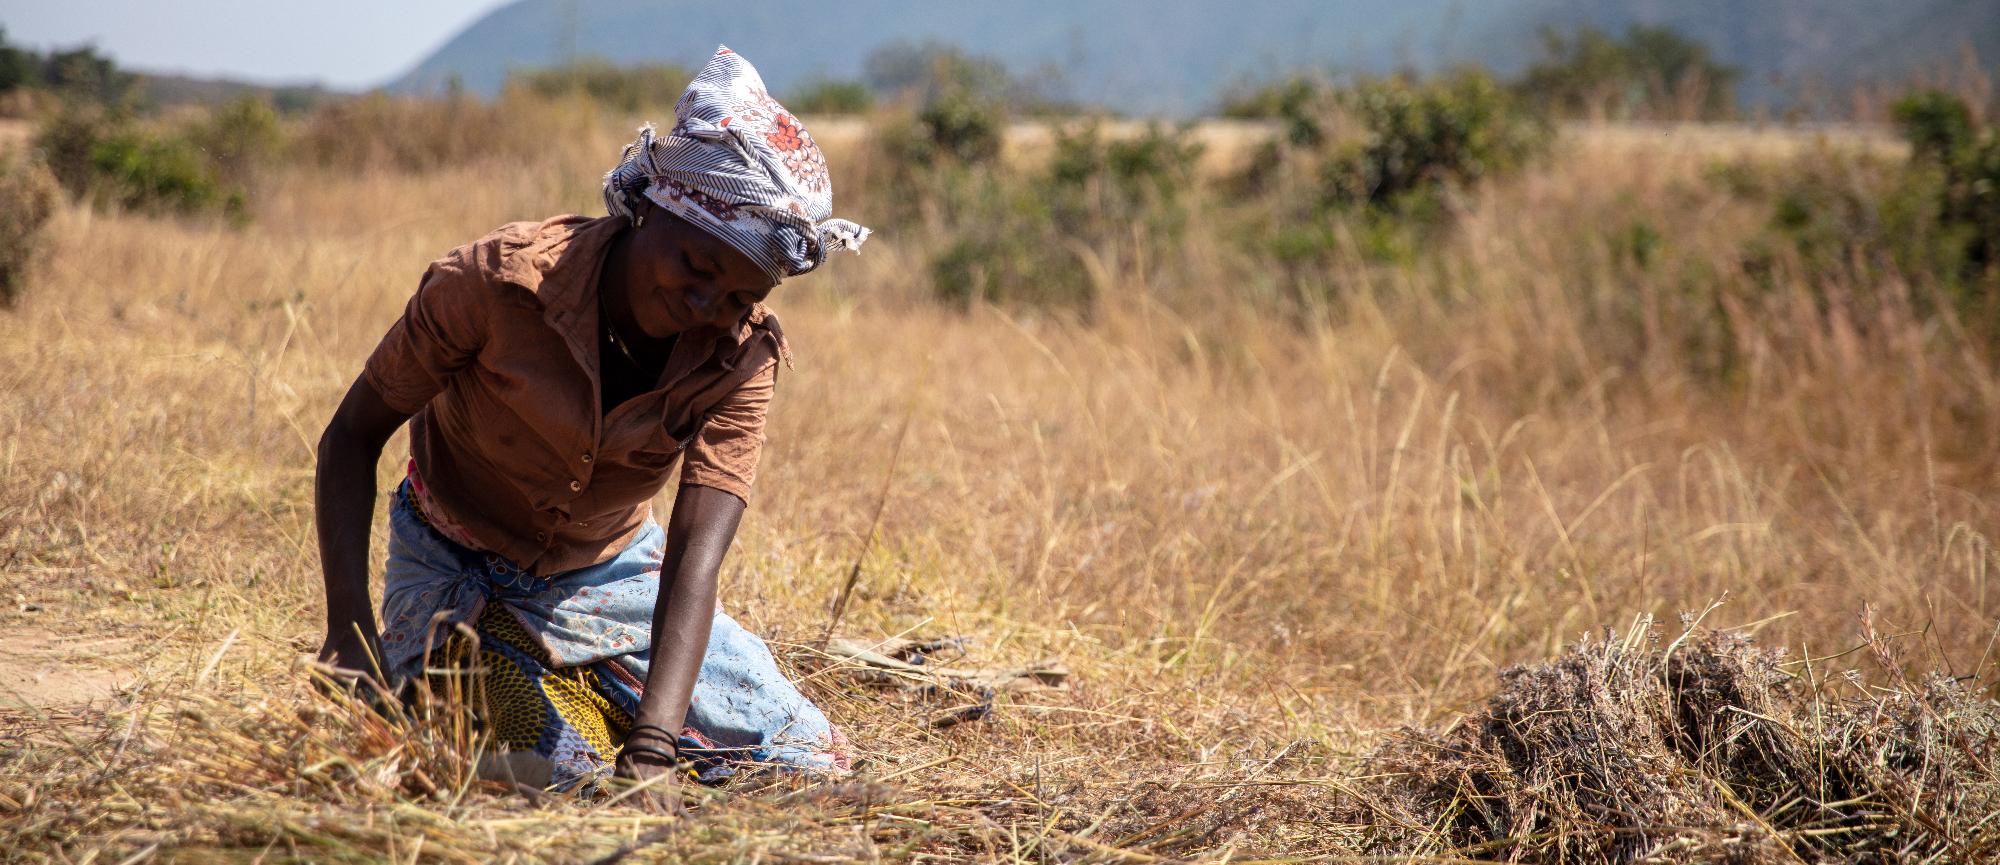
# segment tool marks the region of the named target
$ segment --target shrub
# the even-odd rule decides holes
[[[187,213],[216,207],[240,216],[246,200],[240,191],[228,191],[200,148],[186,137],[142,128],[125,118],[87,106],[71,106],[46,124],[36,142],[55,179],[74,196],[141,210],[161,209]]]
[[[1894,106],[1895,120],[1912,147],[1912,170],[1934,186],[1937,217],[1945,231],[1961,237],[1963,260],[1971,279],[2000,267],[2000,132],[1978,125],[1969,106],[1958,97],[1934,90],[1908,95]]]
[[[1322,88],[1319,82],[1303,76],[1296,76],[1255,86],[1236,88],[1225,94],[1216,112],[1219,116],[1236,119],[1274,119],[1284,117],[1316,99]]]
[[[857,81],[820,78],[806,83],[794,94],[782,101],[796,113],[837,115],[860,114],[869,110],[874,104],[874,93],[864,84]]]
[[[929,270],[938,300],[962,309],[975,299],[998,304],[1015,304],[1033,307],[1087,309],[1094,300],[1094,288],[1071,247],[1058,241],[1052,243],[1046,234],[1005,233],[979,234],[967,232],[934,257]]]
[[[200,150],[223,178],[238,185],[246,183],[251,172],[257,167],[273,159],[284,143],[284,136],[277,113],[264,99],[245,94],[233,100],[192,125],[187,134],[188,139]]]
[[[1543,58],[1527,69],[1515,89],[1555,113],[1570,116],[1687,120],[1725,118],[1734,112],[1734,88],[1741,70],[1715,62],[1706,46],[1668,27],[1634,25],[1621,37],[1613,37],[1593,27],[1583,27],[1568,39],[1552,29],[1543,30]]]
[[[0,94],[26,89],[38,89],[57,93],[66,100],[92,102],[104,106],[125,106],[133,99],[138,76],[120,69],[110,58],[100,55],[94,47],[86,46],[43,53],[14,46],[7,41],[4,28],[0,28]]]
[[[0,94],[22,87],[35,85],[39,81],[40,57],[35,52],[14,46],[7,41],[5,28],[0,26]]]
[[[1990,302],[2000,281],[2000,135],[1978,123],[1969,107],[1955,96],[1931,91],[1909,94],[1895,105],[1895,120],[1912,148],[1909,160],[1901,165],[1880,157],[1826,152],[1762,174],[1740,165],[1717,175],[1738,197],[1766,200],[1772,212],[1770,227],[1778,239],[1796,253],[1809,278],[1830,274],[1862,286],[1873,284],[1890,274],[1940,284],[1964,302]]]
[[[97,143],[123,122],[95,106],[67,105],[43,123],[35,137],[35,145],[47,167],[62,187],[79,196],[87,193],[93,181],[92,153]]]
[[[1184,199],[1195,184],[1195,165],[1202,151],[1201,144],[1191,141],[1185,129],[1171,130],[1154,123],[1136,137],[1107,139],[1095,121],[1075,131],[1058,131],[1046,183],[1058,231],[1096,241],[1106,236],[1127,236],[1135,224],[1157,234],[1176,235],[1185,219]]]
[[[1224,98],[1218,113],[1227,118],[1277,120],[1284,121],[1287,140],[1293,145],[1309,147],[1321,145],[1328,135],[1322,118],[1329,89],[1321,82],[1307,77],[1294,77],[1252,89],[1238,91]]]
[[[1171,131],[1155,122],[1137,137],[1107,140],[1101,133],[1100,123],[1092,122],[1075,131],[1058,131],[1054,155],[1049,168],[1051,182],[1060,187],[1083,187],[1104,184],[1104,190],[1116,196],[1115,207],[1137,204],[1141,198],[1171,201],[1192,183],[1195,165],[1203,146],[1190,140],[1185,129]]]
[[[1775,166],[1744,162],[1717,169],[1711,176],[1733,196],[1769,207],[1767,231],[1744,242],[1743,267],[1753,278],[1766,283],[1774,273],[1787,273],[1819,294],[1838,290],[1866,298],[1877,286],[1906,284],[1928,289],[1911,293],[1911,300],[1922,315],[1953,308],[1967,321],[2000,322],[2000,136],[1980,125],[1964,102],[1945,94],[1925,92],[1907,96],[1896,105],[1896,119],[1912,150],[1907,161],[1831,148]]]
[[[91,148],[90,161],[95,183],[94,192],[123,206],[145,208],[157,206],[190,213],[217,205],[233,210],[241,210],[242,200],[223,191],[218,178],[196,147],[185,139],[163,136],[128,128],[104,137]]]
[[[1321,166],[1322,187],[1328,203],[1338,206],[1364,204],[1374,209],[1415,212],[1436,208],[1443,194],[1518,169],[1544,150],[1550,133],[1547,123],[1484,72],[1466,71],[1426,82],[1402,78],[1361,83],[1343,95],[1342,103],[1366,133],[1359,143],[1340,146]]]
[[[25,292],[28,273],[39,245],[39,231],[54,212],[59,187],[45,166],[12,153],[0,154],[0,307],[13,307]]]
[[[1000,152],[1005,124],[1004,114],[996,104],[984,101],[966,92],[952,92],[933,100],[918,113],[918,122],[929,150],[928,157],[943,157],[966,163],[984,162],[996,158]]]
[[[1770,213],[1765,233],[1744,241],[1743,268],[1761,284],[1770,284],[1772,275],[1787,274],[1819,294],[1834,286],[1862,295],[1894,279],[1926,283],[1951,282],[1966,270],[1965,237],[1941,220],[1938,204],[1939,179],[1934,175],[1877,155],[1828,149],[1777,165],[1740,164],[1718,175],[1733,196],[1762,204]],[[1923,305],[1928,294],[1915,298]]]
[[[1057,132],[1050,161],[1040,170],[1002,164],[991,159],[951,157],[909,166],[902,180],[905,217],[926,217],[947,239],[928,267],[936,297],[950,305],[962,307],[975,301],[1091,311],[1098,290],[1084,259],[1094,258],[1114,267],[1118,261],[1165,259],[1184,230],[1199,148],[1183,130],[1154,126],[1130,137],[1107,136],[1098,122]],[[927,128],[913,122],[910,135],[927,142]]]
[[[870,141],[887,170],[889,182],[896,192],[889,198],[905,210],[899,216],[911,216],[910,206],[920,199],[937,197],[938,192],[955,182],[949,175],[972,167],[989,166],[996,161],[1003,143],[1005,117],[998,104],[982,101],[965,94],[951,94],[930,102],[912,113],[895,113],[877,118]]]
[[[1951,94],[1933,90],[1911,93],[1898,100],[1892,108],[1894,122],[1912,147],[1912,154],[1917,162],[1939,164],[1952,162],[1965,150],[1977,142],[1978,132],[1971,110],[1964,100]]]

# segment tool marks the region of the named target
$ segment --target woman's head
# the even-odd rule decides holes
[[[832,191],[825,158],[798,119],[770,96],[756,70],[744,59],[722,46],[675,104],[675,126],[663,136],[647,125],[603,182],[608,211],[631,219],[643,229],[641,214],[648,202],[705,231],[759,267],[773,283],[817,269],[831,250],[858,250],[870,232],[856,223],[831,218]]]
[[[759,264],[712,233],[648,202],[643,204],[633,227],[621,233],[609,252],[604,278],[617,283],[613,291],[629,305],[633,323],[649,337],[659,338],[704,325],[727,329],[735,326],[753,305],[765,299],[778,283]]]

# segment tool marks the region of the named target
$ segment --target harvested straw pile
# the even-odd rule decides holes
[[[1622,640],[1585,641],[1552,662],[1510,669],[1484,709],[1439,732],[1411,731],[1374,751],[1363,763],[1368,779],[1345,804],[1350,822],[1367,826],[1367,846],[1377,853],[1542,863],[1705,862],[1925,863],[1994,861],[2000,854],[2000,716],[1995,703],[1942,674],[1913,683],[1871,627],[1866,643],[1889,676],[1890,687],[1865,687],[1853,673],[1827,678],[1808,661],[1785,663],[1783,651],[1763,648],[1738,633],[1692,628],[1662,649],[1658,630],[1643,622]]]

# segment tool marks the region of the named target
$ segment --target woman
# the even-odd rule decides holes
[[[704,757],[709,777],[744,761],[836,772],[835,734],[822,714],[778,673],[769,650],[717,607],[716,574],[738,525],[757,468],[766,411],[787,346],[777,321],[760,303],[782,279],[814,270],[832,250],[858,250],[868,230],[830,217],[831,191],[823,156],[796,119],[768,95],[754,67],[726,48],[720,48],[676,104],[676,126],[664,137],[647,127],[604,181],[609,216],[511,224],[436,261],[339,406],[319,444],[315,507],[328,601],[328,635],[319,657],[345,676],[379,673],[392,682],[435,682],[440,669],[471,670],[472,695],[498,748],[481,770],[535,786],[577,790],[610,770],[634,780],[680,774],[685,757]],[[369,605],[367,555],[376,463],[389,436],[407,420],[411,431],[408,476],[394,494],[380,637]],[[664,533],[649,508],[678,461],[681,483]]]

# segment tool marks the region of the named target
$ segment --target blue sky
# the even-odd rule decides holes
[[[308,4],[283,0],[0,0],[0,21],[9,41],[44,49],[90,42],[125,66],[146,70],[235,77],[270,83],[320,82],[343,88],[364,88],[382,84],[409,68],[430,51],[503,0],[338,0]]]

